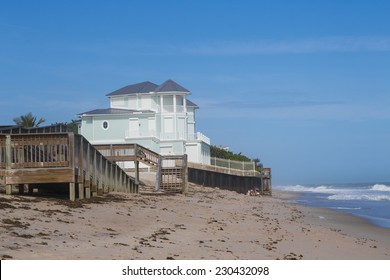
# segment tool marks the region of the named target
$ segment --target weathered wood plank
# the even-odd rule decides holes
[[[42,169],[37,169],[21,169],[7,170],[5,176],[5,180],[6,184],[22,184],[45,183],[65,183],[74,182],[75,178],[74,175],[74,171],[70,168],[64,168]]]
[[[106,158],[107,159],[111,161],[133,161],[137,158],[133,155],[128,155],[124,156],[105,156]]]

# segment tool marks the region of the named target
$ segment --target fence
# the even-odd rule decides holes
[[[230,169],[246,171],[255,171],[255,162],[251,161],[252,162],[237,161],[226,159],[224,159],[213,157],[211,158],[210,159],[210,165],[215,166],[226,168],[230,170]]]

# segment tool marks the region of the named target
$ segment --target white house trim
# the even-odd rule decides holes
[[[106,109],[98,109],[79,114],[81,121],[80,132],[93,143],[105,144],[116,143],[137,143],[158,152],[168,152],[172,154],[181,154],[189,151],[189,161],[209,164],[210,138],[195,130],[195,110],[200,108],[186,98],[192,93],[170,79],[159,85],[149,82],[144,82],[126,86],[108,94],[110,107]],[[102,125],[105,120],[109,124],[104,130]]]

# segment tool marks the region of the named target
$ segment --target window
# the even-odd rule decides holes
[[[103,121],[102,124],[102,128],[105,130],[107,130],[109,126],[109,125],[108,121]]]

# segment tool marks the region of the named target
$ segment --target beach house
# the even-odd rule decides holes
[[[210,139],[203,134],[196,131],[196,123],[195,112],[199,107],[187,98],[191,92],[172,80],[168,80],[159,85],[148,81],[126,86],[107,94],[110,104],[109,108],[92,110],[78,115],[81,119],[79,132],[93,144],[117,144],[136,143],[163,155],[187,155],[190,162],[210,164]]]

